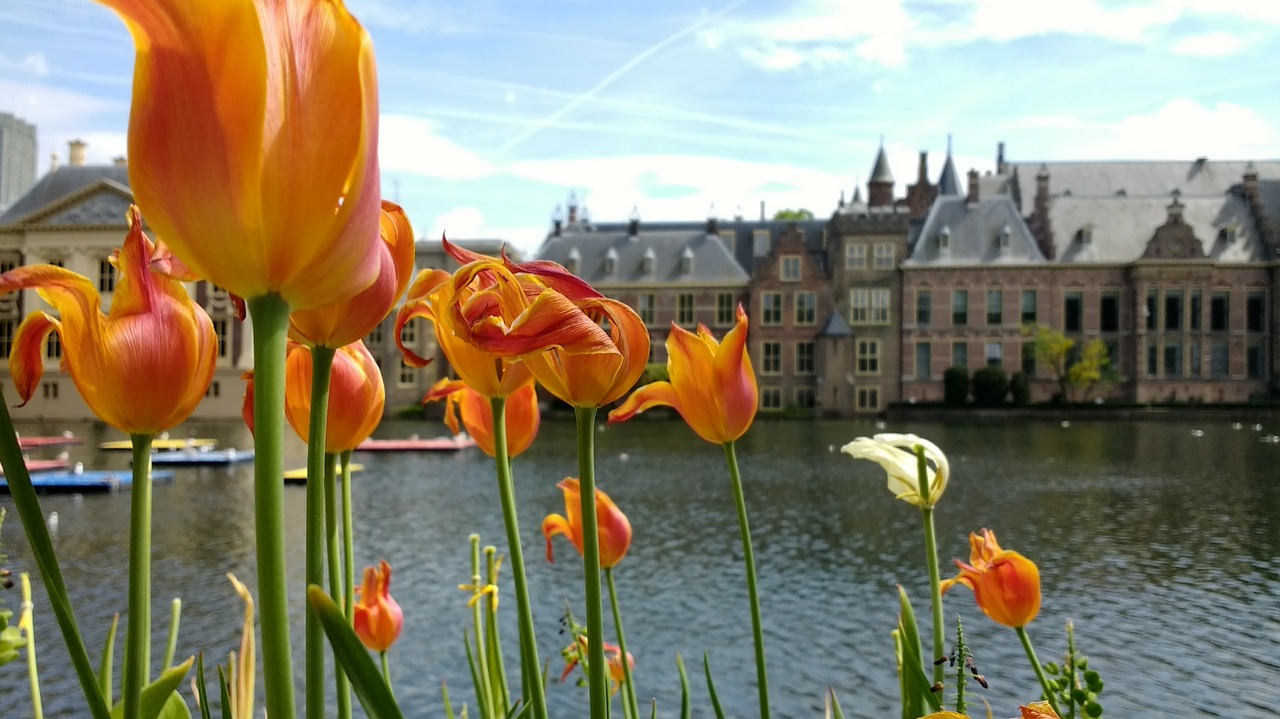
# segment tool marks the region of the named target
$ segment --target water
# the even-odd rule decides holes
[[[1280,445],[1258,441],[1277,428],[1235,430],[1225,421],[1194,423],[1004,423],[890,426],[890,430],[916,432],[937,442],[951,458],[954,477],[936,513],[944,577],[952,573],[948,558],[967,555],[966,533],[985,526],[997,530],[1001,543],[1036,560],[1042,572],[1044,607],[1029,629],[1042,659],[1057,658],[1065,648],[1064,624],[1074,619],[1079,647],[1104,678],[1107,717],[1270,716],[1280,699],[1275,663],[1280,644]],[[896,612],[895,585],[905,586],[927,633],[927,585],[918,512],[890,496],[879,467],[838,454],[840,444],[877,430],[868,422],[760,422],[739,444],[762,593],[774,717],[821,717],[823,690],[834,686],[848,717],[898,716],[891,638]],[[655,697],[661,717],[679,716],[679,683],[673,657],[680,652],[689,668],[696,717],[711,716],[700,660],[709,652],[718,692],[729,716],[750,717],[757,707],[752,646],[736,519],[722,453],[677,423],[638,420],[597,434],[599,483],[631,518],[636,539],[616,574],[642,704]],[[354,481],[358,564],[389,558],[395,569],[392,591],[407,613],[404,634],[391,653],[397,693],[409,717],[441,717],[440,684],[447,681],[456,704],[473,700],[461,640],[470,571],[467,536],[471,531],[506,550],[491,461],[476,449],[450,455],[359,454],[367,470]],[[171,596],[184,598],[179,657],[204,650],[211,664],[236,646],[242,609],[224,573],[254,584],[253,520],[249,466],[228,469],[179,469],[175,482],[155,487],[154,590],[158,657]],[[559,675],[560,619],[567,601],[581,621],[581,565],[569,542],[557,539],[555,564],[546,563],[539,524],[548,512],[564,512],[556,481],[575,473],[572,424],[549,421],[534,448],[516,461],[517,493],[541,654]],[[125,610],[128,492],[113,496],[43,497],[44,509],[60,513],[56,544],[94,662],[111,615]],[[985,713],[977,696],[990,700],[996,717],[1013,716],[1040,691],[1014,633],[982,617],[968,591],[960,588],[946,598],[948,617],[960,616],[989,690],[969,685],[976,717]],[[37,615],[46,716],[83,717],[77,684],[48,610]],[[285,489],[292,587],[301,588],[303,489]],[[29,716],[25,672],[16,664],[0,669],[0,703],[4,716]],[[586,716],[586,690],[570,681],[548,687],[554,717]],[[13,512],[3,535],[12,569],[33,568]],[[516,632],[508,566],[503,569],[504,636],[513,649]],[[127,453],[108,455],[85,447],[74,452],[88,466],[126,466]],[[244,429],[229,424],[193,428],[246,447]],[[391,423],[378,436],[437,433],[435,425]],[[95,444],[108,433],[86,426],[72,428]],[[303,464],[303,447],[293,442],[286,451],[292,465]],[[21,600],[12,590],[0,596],[13,609]]]

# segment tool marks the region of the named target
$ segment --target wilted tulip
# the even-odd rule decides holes
[[[942,582],[942,592],[960,583],[972,589],[978,606],[990,619],[1008,627],[1021,628],[1033,620],[1040,610],[1041,594],[1039,573],[1036,564],[1015,551],[1003,550],[997,542],[994,532],[984,529],[980,533],[970,533],[971,556],[969,564],[954,560],[961,573]]]
[[[631,526],[627,518],[604,492],[598,489],[595,492],[601,567],[610,569],[622,560],[628,550],[632,536]],[[547,515],[542,524],[542,531],[547,541],[547,560],[553,562],[552,537],[558,534],[564,534],[581,554],[583,550],[583,536],[581,506],[581,494],[579,480],[575,478],[566,478],[557,485],[563,492],[567,517],[556,514]]]
[[[392,567],[383,559],[377,568],[366,566],[363,583],[356,590],[360,597],[354,605],[354,631],[368,649],[379,652],[386,652],[398,638],[403,626],[403,614],[399,604],[388,594]]]
[[[445,378],[438,381],[425,395],[424,402],[442,400],[446,402],[444,422],[455,435],[461,431],[458,420],[459,412],[465,429],[487,455],[496,456],[493,428],[493,418],[491,401],[473,390],[462,381]],[[513,459],[531,446],[541,424],[535,383],[531,380],[506,398],[505,407],[507,456]]]
[[[949,464],[946,457],[936,445],[929,441],[912,434],[887,434],[878,434],[871,438],[860,437],[842,447],[841,451],[856,459],[866,459],[876,462],[886,471],[889,489],[897,498],[922,508],[929,509],[936,505],[946,488],[949,475]],[[918,475],[918,461],[914,450],[917,445],[922,447],[925,453],[928,494],[927,500],[921,496]]]

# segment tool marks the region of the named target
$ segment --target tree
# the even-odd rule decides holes
[[[987,365],[974,371],[971,382],[972,393],[975,404],[987,407],[999,406],[1004,400],[1009,391],[1009,379],[1003,368],[995,365]]]
[[[1076,342],[1055,329],[1042,325],[1029,325],[1023,328],[1024,335],[1034,336],[1037,361],[1048,366],[1059,386],[1058,398],[1062,401],[1076,401],[1076,391],[1080,392],[1080,399],[1084,399],[1101,382],[1107,381],[1109,375],[1110,358],[1105,343],[1096,338],[1085,344],[1082,350],[1076,350]]]
[[[1040,363],[1048,367],[1059,388],[1057,396],[1061,402],[1068,398],[1068,370],[1071,350],[1075,345],[1075,341],[1056,330],[1047,326],[1038,324],[1023,326],[1023,334],[1034,338],[1036,360]]]
[[[793,221],[810,220],[816,219],[813,212],[805,208],[793,209],[787,208],[774,213],[773,220],[789,220]]]
[[[964,366],[954,366],[947,369],[943,374],[944,386],[944,402],[949,405],[960,406],[967,404],[970,390],[969,372]]]
[[[1079,359],[1068,368],[1067,375],[1067,381],[1071,388],[1081,390],[1081,399],[1086,399],[1093,388],[1103,381],[1105,372],[1110,364],[1108,349],[1103,341],[1095,338],[1086,344]]]

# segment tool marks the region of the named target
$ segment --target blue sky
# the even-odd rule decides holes
[[[553,209],[574,189],[595,220],[624,220],[635,205],[648,220],[704,218],[712,204],[721,217],[803,206],[823,217],[868,174],[882,135],[901,194],[914,178],[918,150],[928,150],[935,180],[951,133],[958,169],[993,170],[997,142],[1005,141],[1009,160],[1257,158],[1280,157],[1280,4],[1272,0],[1058,0],[1052,4],[1019,0],[741,0],[705,5],[679,0],[627,3],[596,0],[482,0],[456,1],[352,0],[347,5],[369,30],[377,47],[382,111],[381,148],[384,194],[403,203],[421,237],[499,237],[531,250],[546,232]],[[9,0],[0,27],[0,108],[38,124],[42,173],[73,137],[88,141],[89,162],[105,162],[125,152],[133,48],[124,26],[111,12],[87,0]]]

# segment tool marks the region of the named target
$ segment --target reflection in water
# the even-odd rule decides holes
[[[1116,716],[1260,716],[1280,701],[1272,664],[1280,627],[1280,488],[1274,477],[1280,448],[1225,423],[1030,423],[894,426],[935,439],[952,461],[954,479],[936,513],[941,557],[965,556],[967,532],[986,526],[997,530],[1003,544],[1039,562],[1045,590],[1043,610],[1030,629],[1045,660],[1064,650],[1064,621],[1074,618],[1081,647],[1107,680],[1106,713]],[[895,584],[903,583],[927,623],[927,585],[918,514],[885,490],[882,470],[832,451],[858,435],[875,432],[869,422],[759,422],[739,446],[758,561],[775,712],[780,717],[820,717],[823,688],[834,686],[849,717],[896,716],[896,686],[889,632],[895,622]],[[656,697],[663,717],[673,715],[680,699],[674,654],[689,661],[698,716],[709,714],[698,659],[707,651],[729,715],[748,716],[756,701],[749,617],[733,506],[721,452],[676,423],[637,420],[599,433],[599,483],[631,518],[636,538],[617,574],[641,699]],[[407,613],[404,634],[392,653],[398,695],[412,717],[440,716],[439,682],[448,681],[456,702],[470,697],[460,632],[469,615],[457,584],[469,581],[467,534],[479,532],[485,542],[505,545],[490,459],[470,450],[451,455],[361,454],[366,471],[355,480],[359,564],[389,559],[396,569],[395,595]],[[157,646],[172,595],[185,599],[180,652],[222,657],[237,644],[239,608],[226,571],[253,585],[252,469],[228,469],[180,469],[175,482],[155,488],[155,571]],[[45,497],[45,511],[59,511],[58,549],[94,659],[111,614],[125,609],[128,493],[115,496]],[[581,619],[581,567],[569,552],[555,565],[544,563],[539,524],[545,514],[563,509],[555,482],[576,472],[570,423],[546,422],[539,442],[514,465],[541,653],[558,675],[559,619],[567,601]],[[962,616],[997,717],[1010,715],[1039,692],[1013,633],[986,620],[965,591],[947,597],[948,617]],[[38,614],[47,716],[78,717],[78,689],[49,611]],[[286,490],[292,587],[301,592],[303,491]],[[73,428],[91,441],[72,456],[91,466],[126,467],[128,456],[91,450],[109,433],[87,426]],[[586,690],[568,683],[549,689],[555,717],[583,716]],[[20,669],[0,673],[0,701],[17,715],[29,713]],[[5,536],[12,567],[32,569],[15,516]],[[240,447],[249,442],[243,428],[229,424],[196,428]],[[379,430],[384,437],[433,433],[436,428],[398,423]],[[509,609],[503,632],[513,648],[517,629]],[[301,465],[303,447],[293,444],[286,455]],[[28,434],[59,432],[66,427],[26,428]]]

